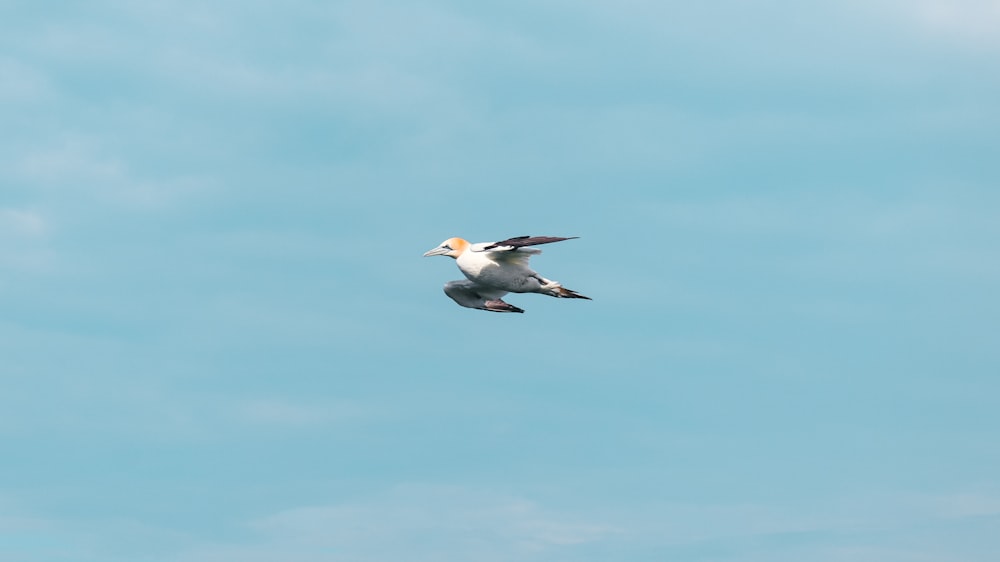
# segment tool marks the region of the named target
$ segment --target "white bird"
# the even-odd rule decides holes
[[[508,293],[537,293],[560,298],[592,299],[565,288],[560,283],[542,277],[528,266],[530,255],[540,254],[541,250],[529,247],[577,238],[520,236],[497,242],[472,243],[460,238],[449,238],[433,249],[425,253],[424,257],[441,255],[455,258],[458,267],[468,280],[452,281],[445,284],[444,292],[458,304],[465,307],[497,312],[510,312],[523,313],[523,310],[501,300]]]

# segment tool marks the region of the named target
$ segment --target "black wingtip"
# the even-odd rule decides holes
[[[483,248],[488,250],[500,247],[506,247],[515,248],[545,244],[580,238],[575,236],[571,237],[563,237],[541,236],[534,237],[530,236],[519,236],[495,242]]]
[[[507,312],[522,313],[525,311],[500,299],[494,299],[492,300],[485,301],[483,309],[492,312]]]

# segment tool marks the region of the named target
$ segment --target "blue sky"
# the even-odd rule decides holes
[[[0,3],[0,446],[0,559],[22,562],[324,562],[453,561],[986,562],[1000,549],[1000,296],[1000,158],[1000,4],[985,0],[757,2],[305,2],[95,2]],[[594,299],[591,303],[512,294],[523,315],[488,314],[455,306],[440,288],[460,275],[451,260],[419,256],[449,236],[485,241],[526,234],[582,237],[546,248],[535,269]]]

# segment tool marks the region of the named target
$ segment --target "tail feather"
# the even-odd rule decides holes
[[[591,298],[578,293],[575,291],[567,289],[563,287],[554,287],[552,295],[558,298],[576,298],[581,299],[592,300]]]
[[[580,294],[575,291],[565,288],[559,282],[547,279],[536,275],[535,278],[542,284],[535,292],[558,298],[574,298],[592,300],[588,297]]]

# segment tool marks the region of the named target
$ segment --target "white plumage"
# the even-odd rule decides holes
[[[428,256],[442,255],[454,258],[466,280],[448,282],[444,288],[445,293],[461,306],[497,312],[523,312],[523,310],[503,301],[502,297],[509,293],[537,293],[560,298],[591,299],[563,287],[560,283],[544,278],[530,268],[529,261],[530,255],[541,254],[540,249],[529,247],[571,239],[560,237],[537,237],[521,236],[497,242],[478,243],[472,244],[461,238],[451,238],[423,255]]]

